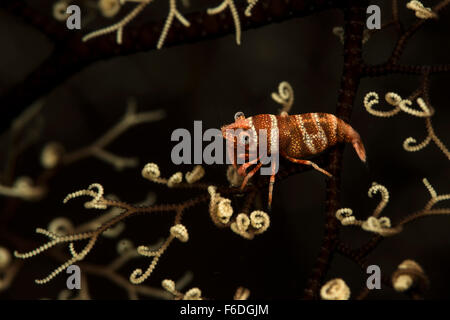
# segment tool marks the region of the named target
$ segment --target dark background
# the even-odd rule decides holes
[[[23,202],[6,229],[18,236],[43,243],[45,238],[34,233],[35,227],[45,227],[56,216],[66,216],[78,224],[94,218],[100,212],[85,210],[81,199],[63,206],[64,195],[99,181],[108,193],[114,193],[127,202],[139,202],[150,191],[157,193],[157,203],[179,202],[194,196],[196,191],[182,192],[151,183],[141,178],[140,171],[145,162],[154,162],[159,165],[163,176],[168,177],[175,172],[191,170],[192,166],[176,166],[171,163],[170,153],[174,143],[170,141],[171,132],[178,127],[193,130],[193,120],[202,120],[204,130],[232,122],[235,112],[242,111],[247,115],[276,113],[280,107],[269,97],[281,81],[289,81],[295,91],[295,101],[291,113],[335,112],[343,60],[342,44],[332,32],[332,27],[344,24],[342,13],[337,9],[244,32],[241,46],[236,45],[233,34],[223,38],[120,57],[93,64],[59,85],[47,97],[41,114],[44,124],[36,143],[21,156],[17,165],[17,175],[37,176],[40,171],[39,158],[43,146],[50,141],[61,141],[69,151],[88,144],[119,120],[125,110],[127,98],[136,97],[140,110],[164,109],[167,113],[165,120],[135,127],[121,136],[107,149],[120,155],[140,157],[140,167],[117,172],[112,166],[92,158],[78,162],[60,172],[51,182],[49,195],[39,203]],[[199,286],[206,297],[217,299],[231,298],[238,285],[250,288],[252,299],[300,299],[320,246],[324,222],[325,177],[317,172],[309,171],[275,184],[271,225],[268,231],[251,241],[243,239],[227,229],[219,229],[211,222],[206,205],[197,206],[186,213],[183,220],[190,233],[190,241],[186,244],[175,242],[161,259],[157,268],[145,284],[158,287],[163,278],[177,279],[188,270],[195,276],[188,287]],[[387,91],[395,91],[405,98],[418,87],[420,78],[415,76],[392,75],[384,77],[362,79],[358,92],[351,121],[363,139],[368,153],[369,167],[365,169],[350,146],[345,149],[342,188],[342,206],[352,208],[357,217],[366,218],[378,204],[378,197],[369,199],[366,193],[374,180],[388,188],[391,200],[383,213],[394,221],[423,207],[430,198],[421,180],[426,177],[439,194],[450,193],[448,160],[433,143],[415,154],[403,151],[402,142],[410,136],[421,142],[426,135],[424,120],[402,113],[387,120],[367,114],[362,103],[365,93],[375,90],[382,98]],[[408,225],[401,234],[384,240],[369,258],[369,262],[380,266],[383,274],[389,276],[404,259],[413,259],[423,266],[432,283],[425,298],[434,299],[448,298],[450,255],[449,218],[441,216],[424,219]],[[0,11],[0,95],[19,83],[50,53],[52,45],[44,35],[7,13]],[[46,285],[36,285],[33,280],[45,276],[60,264],[43,254],[28,260],[10,288],[0,295],[1,299],[19,299],[54,298],[65,285],[65,277],[60,275]],[[447,9],[439,21],[427,23],[408,44],[401,62],[413,64],[448,63],[449,13]],[[173,214],[135,216],[126,221],[126,229],[120,238],[131,238],[136,245],[153,242],[167,235]],[[433,122],[436,133],[448,147],[450,139],[449,129],[448,86],[450,78],[449,74],[431,76],[431,100],[436,111]],[[387,60],[397,37],[393,28],[375,34],[363,48],[364,59],[372,65]],[[342,277],[355,293],[365,286],[366,276],[356,265],[337,255],[326,278]],[[125,292],[103,279],[89,277],[91,295],[96,298],[125,298]],[[115,240],[102,238],[85,260],[105,264],[115,257]],[[205,181],[225,185],[226,165],[205,166]],[[363,243],[372,235],[356,228],[342,228],[342,238],[355,245]],[[155,2],[137,19],[165,19],[167,2]],[[406,296],[385,288],[369,294],[369,298],[402,299]],[[148,258],[131,260],[121,272],[126,278],[136,267],[147,268]],[[383,23],[391,18],[389,1],[371,1],[381,6]],[[4,134],[0,141],[0,164],[6,159],[8,135]],[[407,26],[414,20],[413,13],[402,6],[399,13]],[[35,7],[50,14],[50,1],[32,1]],[[179,5],[183,13],[206,5],[193,3],[188,10]],[[0,244],[21,251],[28,248],[16,248],[5,239]],[[9,105],[0,105],[0,118]],[[98,26],[107,25],[110,21],[99,19]],[[425,1],[426,6],[434,5],[435,1]]]

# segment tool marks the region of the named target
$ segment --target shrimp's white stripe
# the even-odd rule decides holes
[[[317,113],[313,113],[313,115],[312,116],[315,121],[315,124],[318,131],[318,139],[320,139],[320,149],[324,149],[327,145],[328,144],[328,140],[324,131],[320,123],[320,121],[319,117]]]
[[[315,154],[316,152],[315,145],[314,147],[313,141],[309,134],[307,132],[302,120],[302,115],[295,115],[295,118],[300,129],[302,135],[302,139],[305,144],[310,152],[310,153]]]
[[[278,152],[279,148],[279,134],[278,121],[275,115],[270,115],[271,123],[270,142],[271,146],[270,147],[271,152]]]
[[[248,117],[250,118],[247,118],[250,128],[250,130],[249,128],[251,138],[254,142],[256,146],[258,142],[258,136],[252,120],[252,117]]]

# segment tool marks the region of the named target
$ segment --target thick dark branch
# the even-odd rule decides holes
[[[362,35],[365,27],[366,9],[367,5],[366,1],[356,1],[348,0],[349,8],[344,10],[345,20],[344,65],[341,81],[341,88],[339,94],[336,110],[336,115],[342,119],[348,122],[351,116],[353,104],[358,87],[362,69]],[[320,286],[325,276],[332,258],[338,236],[338,222],[335,216],[335,212],[340,208],[340,190],[341,178],[342,158],[344,146],[343,145],[330,153],[330,164],[328,168],[329,172],[334,176],[327,181],[326,190],[326,216],[325,233],[317,260],[304,292],[304,299],[314,299],[318,298]]]
[[[93,39],[85,43],[81,41],[83,34],[76,32],[67,40],[55,43],[56,47],[53,53],[35,70],[22,82],[14,87],[0,98],[0,106],[7,109],[10,114],[0,118],[0,128],[5,128],[12,117],[16,116],[27,106],[37,99],[43,96],[77,72],[97,61],[123,55],[127,55],[155,49],[163,26],[163,21],[155,23],[149,23],[139,27],[125,27],[123,45],[117,45],[115,34],[108,35]],[[238,6],[243,30],[246,30],[263,26],[276,22],[281,22],[296,17],[304,16],[319,12],[328,8],[339,7],[341,1],[331,0],[288,0],[284,1],[270,0],[258,4],[254,9],[251,17],[244,17],[245,4]],[[192,23],[190,27],[186,28],[176,21],[171,28],[164,45],[166,47],[184,44],[234,34],[234,26],[230,13],[211,16],[204,11],[189,14],[184,16]]]

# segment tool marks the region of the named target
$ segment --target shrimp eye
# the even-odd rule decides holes
[[[239,136],[239,142],[243,145],[248,144],[250,141],[250,137],[248,133],[246,132],[242,132]]]
[[[245,119],[245,116],[243,112],[239,111],[240,112],[237,112],[234,116],[235,121],[241,117],[244,117]]]

